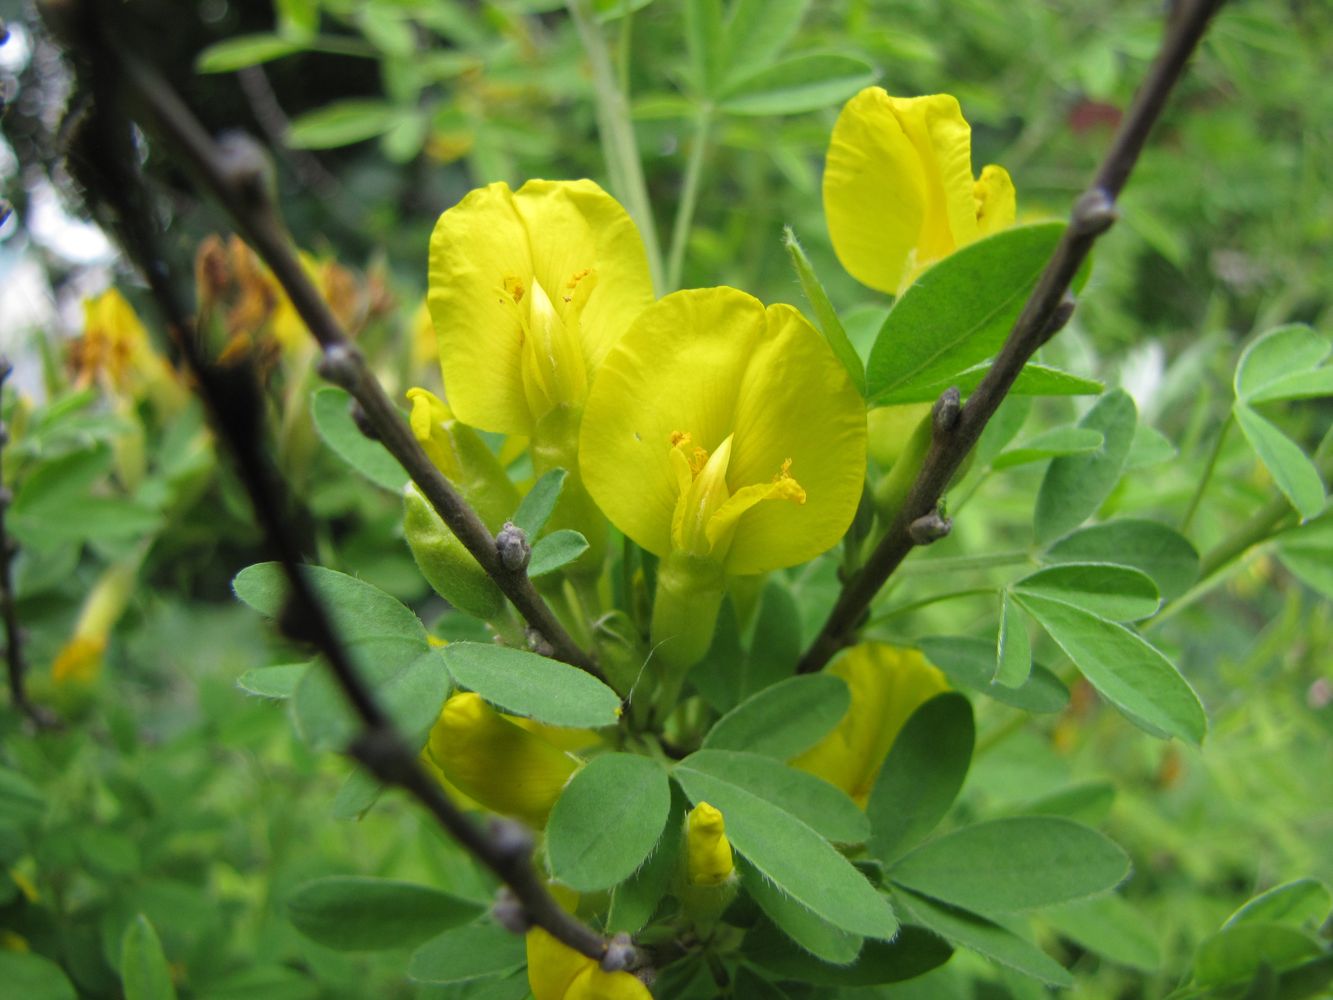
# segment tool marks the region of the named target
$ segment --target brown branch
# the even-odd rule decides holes
[[[58,722],[44,709],[30,701],[26,687],[26,666],[23,655],[21,627],[18,617],[12,578],[12,561],[18,547],[7,533],[5,517],[13,496],[3,484],[2,464],[0,464],[0,603],[2,607],[6,640],[6,656],[11,703],[38,728],[54,728]],[[0,394],[13,369],[7,357],[0,357]],[[3,456],[3,448],[8,442],[8,427],[0,420],[0,460]],[[4,23],[0,22],[0,32]]]
[[[311,643],[324,658],[363,726],[348,752],[381,780],[406,790],[482,864],[504,882],[524,922],[541,926],[556,938],[611,970],[629,967],[642,959],[638,951],[621,940],[608,940],[564,910],[548,892],[532,863],[533,837],[521,824],[499,819],[485,830],[459,810],[422,766],[354,665],[329,615],[308,581],[286,515],[285,489],[262,446],[263,407],[257,382],[249,365],[221,368],[208,359],[167,259],[160,253],[160,234],[134,153],[128,118],[115,113],[115,98],[121,95],[125,64],[92,2],[65,9],[83,16],[56,24],[74,54],[86,61],[84,82],[98,98],[75,131],[69,162],[95,207],[104,208],[127,255],[141,271],[210,412],[215,429],[231,453],[267,543],[284,570],[289,592],[282,622],[287,631]],[[342,357],[359,357],[334,325],[331,347],[344,349]]]
[[[1225,0],[1184,0],[1176,6],[1158,55],[1089,187],[1074,203],[1069,225],[987,375],[959,411],[937,404],[934,439],[907,500],[861,570],[847,582],[821,631],[797,666],[800,673],[817,672],[853,638],[876,594],[915,546],[935,539],[939,532],[915,523],[935,515],[943,493],[1031,355],[1066,323],[1074,308],[1069,286],[1098,237],[1108,230],[1117,218],[1115,202],[1141,153],[1149,133],[1212,18]]]
[[[216,143],[171,88],[155,71],[119,48],[114,57],[135,102],[227,210],[237,226],[271,270],[325,354],[319,373],[344,389],[356,399],[379,440],[398,461],[451,530],[527,621],[548,643],[555,657],[602,678],[590,655],[577,645],[533,586],[524,569],[510,570],[500,562],[494,539],[477,514],[427,456],[398,408],[394,405],[302,267],[272,195],[270,171],[260,146],[235,132]]]

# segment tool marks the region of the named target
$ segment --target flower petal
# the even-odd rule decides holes
[[[840,262],[849,273],[869,287],[892,294],[896,293],[925,219],[927,178],[919,155],[894,112],[893,100],[878,86],[862,90],[845,105],[836,122],[827,152],[823,182],[823,201],[830,237]]]
[[[680,485],[672,458],[674,434],[689,433],[693,444],[711,454],[731,432],[738,391],[751,354],[766,328],[762,303],[742,292],[726,287],[673,293],[643,311],[607,356],[596,374],[583,416],[580,444],[580,464],[588,491],[610,521],[643,548],[664,557],[671,549],[671,527]]]
[[[488,431],[528,434],[531,424],[520,375],[522,331],[512,304],[504,301],[506,278],[526,279],[534,270],[526,230],[514,205],[514,194],[503,181],[473,191],[439,217],[430,241],[428,305],[435,325],[449,404],[463,422]]]
[[[850,524],[862,494],[866,466],[866,421],[864,404],[842,366],[823,339],[797,310],[785,304],[768,308],[762,335],[747,347],[745,378],[736,397],[735,436],[727,478],[734,494],[746,486],[772,482],[786,473],[804,490],[805,502],[778,499],[756,504],[739,519],[725,563],[728,574],[758,573],[803,562],[835,545]]]
[[[946,93],[910,98],[890,98],[895,115],[917,152],[926,178],[926,201],[922,229],[918,241],[917,265],[926,265],[977,239],[976,207],[973,194],[974,183],[971,162],[970,127],[963,117],[957,98]]]
[[[1016,191],[1010,175],[1004,168],[996,165],[987,165],[974,185],[974,196],[978,239],[1011,227],[1016,219]]]

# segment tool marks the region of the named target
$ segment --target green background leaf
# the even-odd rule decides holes
[[[287,911],[293,925],[307,937],[328,947],[344,951],[376,950],[409,947],[426,940],[446,929],[474,919],[482,909],[479,904],[426,886],[405,882],[362,877],[334,876],[300,885],[287,899]]]
[[[473,642],[456,642],[444,648],[443,655],[450,672],[459,685],[478,694],[501,710],[556,726],[580,728],[594,728],[616,724],[620,714],[620,698],[613,690],[586,672],[570,665],[521,650]]]

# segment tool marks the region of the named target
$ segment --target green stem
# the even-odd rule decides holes
[[[905,576],[913,576],[970,571],[1026,564],[1033,558],[1028,550],[1014,550],[1014,551],[975,556],[947,557],[908,563],[899,569],[899,574]]]
[[[1203,473],[1179,526],[1180,534],[1187,534],[1207,487],[1210,482],[1221,454],[1224,442],[1233,419],[1230,409],[1227,417],[1220,429],[1208,457]]]
[[[966,590],[946,593],[924,598],[889,609],[869,621],[865,627],[869,628],[880,625],[897,616],[939,603],[969,597],[995,595],[995,588],[975,588]]]
[[[679,288],[685,255],[697,202],[702,169],[706,154],[713,110],[710,103],[706,102],[700,106],[696,117],[692,148],[686,166],[680,200],[675,217],[666,269],[666,290],[671,291]]]
[[[660,248],[627,99],[620,86],[602,34],[590,16],[586,0],[567,0],[567,6],[592,69],[600,139],[614,191],[620,198],[637,225],[642,238],[654,287],[660,291],[665,287]]]

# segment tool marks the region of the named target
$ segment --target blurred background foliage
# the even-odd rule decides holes
[[[341,955],[300,937],[284,916],[285,893],[318,874],[359,873],[430,881],[484,901],[492,892],[413,808],[393,800],[364,815],[345,763],[306,750],[276,706],[236,690],[240,673],[294,656],[229,599],[230,576],[262,555],[239,488],[215,458],[196,403],[156,398],[90,347],[82,300],[114,280],[128,288],[159,348],[166,342],[134,280],[78,207],[57,150],[70,78],[31,5],[4,0],[0,76],[6,104],[0,170],[13,211],[0,229],[0,345],[19,367],[4,396],[4,483],[17,494],[9,526],[20,547],[13,571],[34,699],[53,707],[68,724],[35,740],[12,709],[0,722],[0,980],[52,982],[39,954],[59,964],[84,997],[118,996],[123,932],[138,912],[155,925],[182,995],[204,997],[455,996],[401,981],[402,955]],[[474,186],[492,181],[590,176],[608,184],[589,68],[575,28],[557,1],[137,0],[123,4],[126,31],[215,130],[242,127],[271,146],[286,216],[392,391],[439,383],[429,336],[420,330],[427,239],[438,214]],[[1305,875],[1333,884],[1333,635],[1327,573],[1296,578],[1261,545],[1151,630],[1202,694],[1213,728],[1202,752],[1150,740],[1078,686],[1069,710],[1035,719],[987,702],[960,817],[1044,807],[1101,824],[1135,859],[1126,912],[1070,915],[1037,928],[1038,939],[1074,966],[1078,997],[1164,997],[1188,972],[1194,947],[1255,891]],[[688,68],[681,3],[601,0],[593,5],[632,111],[657,232],[668,243],[690,156],[701,148],[695,221],[683,243],[682,286],[733,284],[766,299],[803,305],[779,237],[793,225],[851,327],[886,307],[838,269],[825,233],[818,186],[823,152],[841,98],[872,78],[895,94],[956,93],[973,127],[975,163],[1003,163],[1017,182],[1021,218],[1061,217],[1102,153],[1160,37],[1160,2],[834,0],[812,4],[783,58],[834,57],[788,105],[714,101]],[[1241,344],[1276,322],[1303,321],[1326,331],[1333,302],[1326,252],[1333,234],[1333,89],[1323,85],[1333,44],[1333,8],[1317,0],[1233,0],[1219,19],[1137,170],[1071,328],[1046,350],[1054,364],[1128,388],[1152,437],[1101,513],[1181,520],[1231,402],[1230,378]],[[304,549],[320,563],[362,577],[439,619],[399,533],[399,500],[352,477],[311,426],[312,354],[278,333],[279,301],[267,303],[268,392],[276,454],[300,501]],[[952,565],[947,560],[1026,547],[1040,465],[991,474],[980,461],[954,494],[958,531],[912,561],[878,610],[915,604],[877,627],[886,638],[993,630],[993,598],[943,597],[1003,580],[1014,564]],[[1205,553],[1272,497],[1273,486],[1233,428],[1188,534]],[[175,254],[189,261],[224,221],[146,139],[140,149],[164,197]],[[1041,986],[961,957],[921,982],[865,994],[911,997],[1040,997]],[[1330,425],[1328,400],[1284,409],[1282,427],[1312,451]],[[1050,399],[1005,415],[1014,433],[1069,422],[1086,403]],[[88,631],[88,593],[102,594],[102,648],[74,662],[69,641]],[[789,580],[795,592],[835,586],[828,560]]]

